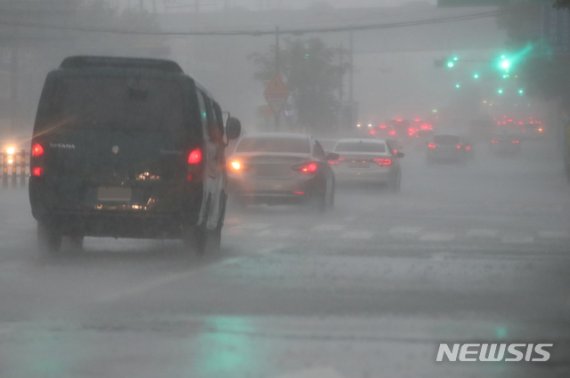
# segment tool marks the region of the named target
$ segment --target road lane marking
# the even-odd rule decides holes
[[[534,237],[523,234],[506,234],[508,235],[504,235],[501,239],[501,242],[505,244],[530,244],[534,242]]]
[[[540,238],[547,239],[570,239],[570,234],[569,232],[561,231],[554,231],[545,230],[541,231],[538,231],[538,235]]]
[[[420,241],[436,242],[451,241],[455,239],[455,235],[453,233],[433,232],[429,232],[424,234],[420,237]]]
[[[276,378],[345,378],[338,373],[335,369],[327,367],[328,368],[313,368],[309,369],[277,376]]]
[[[368,240],[372,238],[374,235],[374,233],[370,231],[366,231],[363,230],[359,231],[352,231],[344,232],[341,236],[341,238],[350,239]]]
[[[389,230],[389,234],[394,237],[399,238],[411,238],[415,237],[422,231],[422,227],[400,226],[396,227],[391,227]]]
[[[498,230],[488,229],[470,229],[466,232],[466,236],[472,238],[496,238],[499,234]]]
[[[336,224],[323,224],[316,226],[312,229],[315,231],[321,232],[340,231],[344,229],[345,227],[344,225]]]

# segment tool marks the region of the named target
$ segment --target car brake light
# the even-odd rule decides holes
[[[462,145],[460,144],[456,144],[456,148],[457,150],[461,150],[462,149]]]
[[[369,129],[369,135],[374,136],[378,133],[377,132],[375,129],[371,129],[370,131]]]
[[[427,145],[430,150],[435,150],[437,148],[437,144],[433,143],[428,143],[428,145]]]
[[[520,140],[517,139],[513,139],[515,140],[512,140],[512,144],[520,144]]]
[[[492,140],[491,138],[491,144],[498,144],[499,141],[498,140],[493,138]]]
[[[393,163],[393,162],[391,158],[375,158],[373,159],[376,164],[382,167],[390,167]]]
[[[33,167],[31,171],[31,175],[34,177],[42,177],[44,174],[44,170],[42,167],[36,166],[37,167]]]
[[[395,130],[391,130],[387,133],[391,136],[396,136],[396,132]]]
[[[37,143],[34,143],[32,146],[31,153],[32,157],[37,158],[38,158],[44,155],[44,148],[41,144]]]
[[[188,165],[197,165],[201,163],[203,159],[203,156],[201,148],[195,148],[189,152],[187,160]]]
[[[470,145],[466,145],[465,147],[465,151],[469,152],[470,151],[472,150],[472,146]]]
[[[345,160],[341,157],[337,158],[339,159],[333,160],[328,160],[328,164],[332,166],[338,165],[340,164],[342,160]]]
[[[310,175],[317,173],[318,169],[318,163],[314,162],[309,162],[307,163],[297,167],[296,168],[297,171],[303,174]]]

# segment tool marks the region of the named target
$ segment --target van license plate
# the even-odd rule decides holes
[[[97,197],[99,201],[112,202],[127,202],[131,201],[132,193],[131,188],[115,187],[99,187],[97,191]]]

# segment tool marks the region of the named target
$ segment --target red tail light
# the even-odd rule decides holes
[[[427,147],[431,150],[435,150],[437,148],[437,144],[433,143],[429,142],[431,143],[428,143]]]
[[[491,138],[491,144],[497,144],[500,142],[498,140],[493,138],[492,140]]]
[[[39,158],[39,157],[43,156],[45,151],[43,146],[42,145],[38,143],[34,143],[32,146],[31,151],[31,156],[35,158]]]
[[[203,158],[202,148],[196,148],[192,150],[191,150],[188,155],[187,160],[188,165],[198,165],[202,162]]]
[[[338,165],[343,161],[341,160],[345,160],[341,157],[337,158],[339,159],[333,160],[328,160],[328,164],[332,166],[334,166]]]
[[[371,129],[370,131],[369,129],[369,135],[374,136],[378,133],[377,132],[375,129]]]
[[[461,150],[463,146],[460,144],[456,144],[456,148],[457,150]]]
[[[395,130],[391,130],[387,133],[391,136],[396,136],[396,132]]]
[[[465,147],[465,151],[469,152],[470,151],[472,150],[472,146],[470,145],[466,145]]]
[[[388,167],[392,166],[393,162],[391,158],[375,158],[373,159],[376,164],[382,167]]]
[[[515,140],[512,140],[512,144],[520,144],[520,140],[517,139],[513,139]]]
[[[44,170],[42,167],[36,166],[37,167],[33,167],[31,171],[31,175],[34,177],[42,177],[44,174]]]
[[[318,163],[314,162],[309,162],[307,163],[296,167],[296,170],[301,173],[307,175],[311,175],[316,174],[319,168]]]

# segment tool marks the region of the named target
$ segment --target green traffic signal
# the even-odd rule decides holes
[[[457,89],[461,89],[462,86],[461,83],[455,83],[455,88]]]
[[[475,81],[476,80],[480,79],[480,74],[478,72],[474,72],[476,73],[473,73],[472,77]]]
[[[502,55],[499,60],[498,64],[498,68],[502,71],[506,73],[507,73],[511,70],[512,66],[512,61],[506,55]]]
[[[518,89],[518,92],[517,92],[519,96],[524,96],[525,94],[525,90],[522,88]]]
[[[504,89],[502,88],[498,88],[497,90],[497,94],[499,95],[503,95],[504,93]]]

